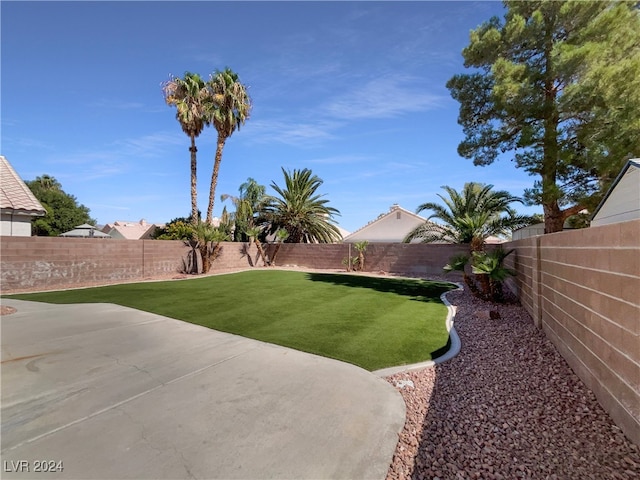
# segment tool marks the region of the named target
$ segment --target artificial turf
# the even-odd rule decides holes
[[[447,283],[407,279],[372,277],[357,275],[294,272],[266,269],[177,281],[126,284],[75,290],[13,295],[9,298],[52,303],[113,303],[280,345],[352,363],[371,371],[386,367],[407,364],[431,359],[446,351],[449,337],[445,324],[447,310],[438,297],[455,286]]]

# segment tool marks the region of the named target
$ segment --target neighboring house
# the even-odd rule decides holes
[[[363,241],[367,241],[371,243],[385,242],[386,243],[398,243],[403,242],[404,238],[414,229],[418,226],[423,224],[428,220],[418,215],[395,204],[390,207],[389,212],[382,214],[376,219],[370,222],[365,226],[346,236],[343,241],[346,243],[353,243]],[[412,243],[420,243],[419,239],[412,241]]]
[[[512,232],[512,240],[520,240],[526,238],[535,236],[544,235],[545,227],[545,223],[538,223],[521,228]]]
[[[111,238],[109,235],[101,231],[95,226],[88,224],[83,224],[76,227],[70,231],[60,234],[60,237],[85,238]]]
[[[150,239],[157,228],[163,228],[165,225],[153,224],[149,224],[142,218],[139,222],[120,221],[116,221],[112,224],[107,224],[102,228],[102,232],[107,234],[116,239],[136,240],[141,239]]]
[[[640,219],[640,159],[632,159],[627,162],[607,192],[605,196],[592,215],[591,226],[597,226],[627,221],[636,219]]]
[[[0,231],[0,235],[5,236],[31,236],[31,220],[35,217],[44,216],[47,212],[16,172],[4,156],[0,156],[0,208],[1,212]]]

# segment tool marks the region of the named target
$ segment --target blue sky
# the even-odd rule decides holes
[[[188,70],[206,77],[217,69],[232,68],[248,88],[254,105],[249,121],[226,142],[213,215],[221,214],[220,193],[237,194],[239,186],[251,176],[263,185],[284,184],[281,169],[309,168],[325,181],[320,190],[341,213],[337,223],[348,231],[355,231],[396,203],[414,212],[420,203],[437,200],[443,184],[459,189],[468,181],[485,182],[520,196],[535,180],[514,166],[508,157],[488,167],[474,167],[472,161],[458,157],[457,146],[463,137],[457,119],[459,106],[444,85],[453,74],[465,72],[460,51],[469,43],[469,31],[504,9],[500,2],[2,2],[1,151],[25,181],[46,173],[53,176],[102,224],[119,220],[165,221],[190,214],[188,137],[181,131],[173,109],[165,105],[160,85],[172,74],[179,76]],[[198,139],[198,204],[205,215],[217,133],[210,127]],[[541,212],[541,208],[515,207],[522,213]]]

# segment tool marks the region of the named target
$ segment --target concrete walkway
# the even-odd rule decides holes
[[[216,331],[164,317],[110,304],[58,305],[3,299],[3,304],[15,307],[18,312],[2,317],[1,478],[99,478],[182,479],[195,478],[384,479],[405,419],[405,405],[399,393],[383,379],[352,365]],[[47,465],[63,472],[45,474],[34,471],[42,459],[54,462]]]

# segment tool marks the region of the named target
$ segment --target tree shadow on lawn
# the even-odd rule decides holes
[[[412,297],[412,300],[427,302],[440,302],[440,295],[450,290],[457,288],[457,286],[446,282],[428,281],[416,279],[406,279],[374,277],[354,275],[338,274],[308,273],[307,278],[312,281],[331,283],[337,285],[360,288],[367,288],[386,293],[394,293],[400,295]]]

